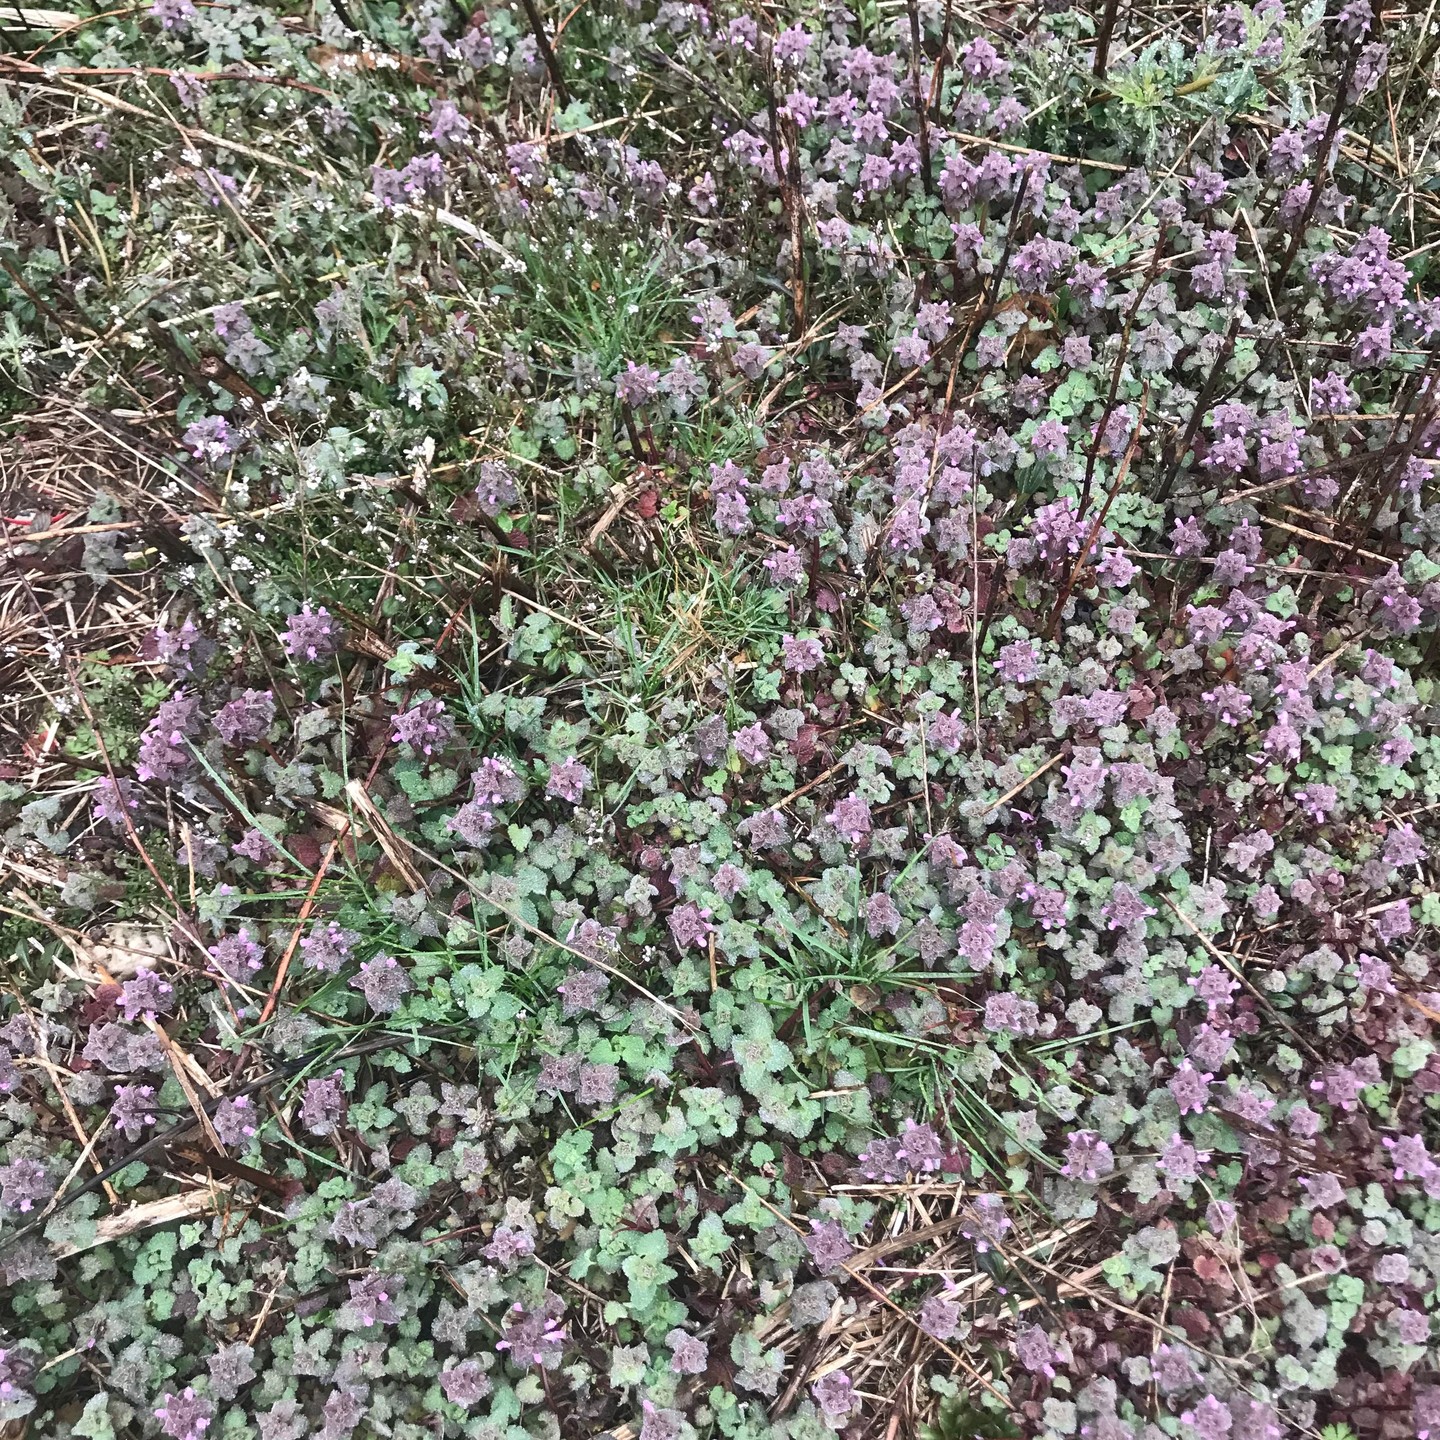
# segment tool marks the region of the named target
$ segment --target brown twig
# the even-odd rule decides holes
[[[907,0],[907,7],[911,46],[911,70],[913,101],[917,114],[922,186],[927,196],[935,194],[930,147],[927,98],[921,91],[921,63],[923,53],[917,0]]]
[[[1108,66],[1109,51],[1118,18],[1119,0],[1105,0],[1105,9],[1098,32],[1095,56],[1092,72],[1094,79],[1098,82],[1103,82]]]
[[[558,61],[533,0],[522,0],[522,4],[543,60],[558,98],[562,106],[568,108],[571,103],[571,97],[563,77]]]

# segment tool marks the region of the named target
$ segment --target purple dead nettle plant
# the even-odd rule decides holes
[[[1123,6],[1100,45],[1053,5],[984,31],[940,6],[865,23],[674,6],[608,18],[613,64],[599,89],[566,39],[501,6],[465,19],[425,5],[359,65],[339,9],[299,54],[293,26],[162,0],[139,22],[54,39],[59,66],[116,53],[116,93],[158,74],[199,126],[228,93],[184,69],[196,45],[280,80],[184,187],[143,187],[142,115],[119,109],[86,153],[85,194],[133,194],[186,277],[191,230],[233,220],[248,238],[208,256],[200,291],[156,298],[158,328],[182,340],[169,464],[206,507],[179,528],[194,561],[163,558],[185,605],[137,648],[155,687],[87,785],[94,823],[19,803],[3,819],[30,861],[63,852],[70,931],[109,921],[114,887],[214,944],[106,987],[38,980],[1,1032],[0,1210],[18,1229],[67,1188],[43,1238],[0,1245],[9,1329],[43,1336],[13,1383],[49,1424],[118,1425],[121,1404],[175,1440],[243,1422],[267,1440],[338,1439],[426,1410],[447,1433],[528,1424],[543,1412],[668,1440],[711,1426],[718,1380],[728,1428],[791,1437],[872,1424],[887,1380],[823,1350],[797,1381],[803,1337],[861,1296],[853,1257],[960,1184],[951,1272],[893,1292],[928,1336],[986,1369],[1029,1434],[1258,1440],[1358,1419],[1382,1437],[1440,1431],[1432,1367],[1435,1056],[1433,635],[1440,607],[1428,210],[1399,206],[1363,153],[1415,114],[1405,66],[1416,23],[1363,5],[1223,7],[1166,55],[1179,93],[1161,106],[1049,104],[1066,87],[1124,95],[1149,64]],[[177,1110],[173,1055],[203,1068],[214,1132],[272,1209],[192,1262],[194,1219],[76,1261],[98,1214],[71,1114],[127,1201],[166,1200],[174,1180],[123,1164]],[[1103,1216],[1116,1241],[1072,1325],[1014,1297],[1033,1242]],[[657,690],[616,667],[650,569],[662,570],[688,648]],[[672,151],[622,119],[636,87],[684,71],[715,101],[702,138]],[[15,298],[41,369],[68,343],[43,266]],[[338,253],[323,280],[289,251],[312,211]],[[1279,1277],[1261,1348],[1245,1325],[1244,1284]],[[103,282],[84,244],[59,260],[76,297]],[[538,604],[514,634],[486,630],[504,593]],[[333,808],[362,775],[380,828]],[[285,276],[279,291],[236,261],[252,241]],[[92,371],[115,420],[135,397]],[[483,119],[489,94],[509,97],[504,137]],[[292,147],[299,171],[238,161]],[[918,1378],[954,1367],[922,1342]],[[144,382],[123,350],[105,372]],[[46,159],[68,182],[62,130]]]

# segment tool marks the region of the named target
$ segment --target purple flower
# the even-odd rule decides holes
[[[116,1127],[131,1141],[138,1139],[143,1130],[157,1123],[157,1115],[154,1104],[156,1091],[152,1085],[121,1085],[116,1088],[111,1117]]]
[[[290,659],[319,663],[330,659],[339,649],[341,642],[341,632],[324,607],[314,611],[306,601],[299,612],[289,618],[286,629],[281,638],[285,650]]]
[[[668,924],[675,942],[682,949],[694,948],[703,944],[714,928],[711,922],[711,912],[692,902],[687,902],[676,907],[668,916]]]
[[[1031,522],[1031,533],[1038,546],[1040,557],[1052,563],[1078,555],[1087,539],[1090,543],[1089,556],[1095,556],[1101,546],[1107,545],[1114,539],[1108,530],[1077,514],[1075,499],[1066,496],[1036,509]]]
[[[853,1246],[839,1225],[835,1221],[811,1219],[811,1234],[802,1237],[812,1261],[822,1274],[832,1272],[840,1268],[853,1252]]]
[[[1031,886],[1024,892],[1030,903],[1031,914],[1044,931],[1050,932],[1064,929],[1069,918],[1069,900],[1063,890],[1040,886]]]
[[[1058,1358],[1055,1348],[1046,1332],[1039,1325],[1024,1325],[1017,1330],[1015,1344],[1016,1356],[1025,1369],[1033,1373],[1042,1374],[1051,1379],[1055,1378],[1054,1362]]]
[[[439,1382],[448,1401],[469,1408],[485,1398],[491,1393],[493,1386],[491,1379],[478,1360],[466,1359],[454,1364],[440,1373]]]
[[[1418,836],[1413,826],[1408,823],[1402,823],[1391,829],[1386,835],[1382,855],[1385,864],[1396,869],[1402,869],[1418,864],[1426,858],[1429,852],[1426,842]]]
[[[508,1351],[515,1364],[525,1368],[539,1366],[550,1370],[558,1364],[563,1352],[566,1336],[565,1326],[562,1322],[564,1303],[557,1295],[546,1294],[539,1305],[531,1309],[518,1300],[507,1313],[503,1325],[504,1338],[496,1344],[496,1349]]]
[[[229,747],[263,740],[275,718],[276,706],[273,692],[248,689],[216,712],[212,722],[222,741]]]
[[[519,497],[519,487],[513,474],[504,463],[496,461],[483,461],[480,467],[480,479],[474,492],[474,497],[482,512],[493,517],[514,505]]]
[[[1003,77],[1011,68],[1009,62],[1003,61],[990,41],[983,36],[976,36],[965,45],[960,54],[960,66],[963,73],[972,81],[981,81]]]
[[[618,1093],[619,1083],[619,1066],[611,1063],[583,1064],[580,1069],[576,1097],[579,1104],[586,1106],[605,1106],[613,1103]]]
[[[344,1109],[343,1071],[337,1069],[330,1076],[313,1078],[307,1082],[301,1106],[300,1118],[307,1131],[313,1135],[324,1136],[334,1133],[338,1126]]]
[[[857,793],[839,801],[827,816],[827,821],[843,839],[852,845],[859,845],[869,836],[873,828],[873,823],[869,803]]]
[[[206,1360],[210,1376],[212,1394],[221,1401],[233,1399],[241,1388],[258,1377],[254,1365],[255,1352],[249,1344],[239,1341],[222,1346]]]
[[[437,144],[446,145],[462,140],[470,131],[470,123],[454,102],[447,100],[433,100],[431,106],[429,136]]]
[[[823,1416],[832,1421],[844,1421],[861,1403],[854,1391],[853,1383],[843,1370],[834,1370],[823,1376],[811,1384],[811,1392]]]
[[[1156,1164],[1156,1169],[1167,1177],[1170,1183],[1191,1183],[1199,1179],[1199,1167],[1210,1159],[1210,1152],[1198,1150],[1177,1132],[1171,1134],[1161,1155]]]
[[[866,930],[871,939],[878,939],[885,935],[897,935],[902,923],[902,915],[891,897],[884,892],[877,892],[869,897],[866,906]]]
[[[1168,1083],[1168,1089],[1176,1101],[1182,1116],[1189,1113],[1201,1114],[1206,1106],[1212,1075],[1195,1069],[1189,1058],[1183,1060]]]
[[[26,1158],[19,1158],[0,1168],[0,1206],[22,1213],[29,1213],[37,1203],[48,1199],[54,1190],[47,1170],[40,1162]]]
[[[1042,236],[1036,236],[1020,247],[1011,259],[1010,270],[1019,287],[1034,292],[1048,292],[1054,289],[1057,281],[1075,259],[1077,252],[1073,246]]]
[[[1193,1409],[1182,1412],[1181,1421],[1192,1428],[1198,1440],[1231,1440],[1233,1418],[1229,1406],[1212,1395],[1206,1395]]]
[[[910,1170],[919,1173],[933,1173],[943,1168],[944,1146],[933,1126],[927,1123],[919,1123],[907,1118],[904,1123],[899,1137],[897,1154]]]
[[[975,350],[977,362],[983,368],[998,368],[1005,365],[1009,349],[1010,340],[1005,334],[983,334],[976,343]]]
[[[168,1013],[173,1005],[174,988],[153,970],[142,970],[132,979],[122,983],[119,1006],[125,1020],[132,1023],[142,1016],[153,1022],[161,1014]]]
[[[208,1400],[196,1394],[193,1388],[188,1387],[179,1395],[167,1393],[154,1413],[161,1423],[162,1432],[175,1440],[201,1440],[211,1423],[213,1408]]]
[[[771,743],[760,722],[736,729],[733,738],[736,751],[747,764],[760,765],[767,761],[771,752]]]
[[[990,994],[987,999],[984,1014],[984,1028],[992,1032],[1008,1033],[1019,1036],[1035,1035],[1039,1028],[1039,1009],[1034,1002],[1009,992]]]
[[[563,1000],[563,1013],[567,1016],[595,1011],[603,999],[609,985],[609,979],[602,971],[591,969],[571,969],[556,988]]]
[[[429,757],[442,750],[455,738],[456,728],[452,719],[446,712],[443,701],[432,698],[421,702],[392,718],[392,743],[406,745],[413,754]]]
[[[593,774],[590,769],[577,759],[572,757],[556,763],[550,767],[546,790],[547,795],[564,800],[572,804],[579,804],[585,791],[593,786]]]
[[[337,973],[350,958],[353,946],[360,938],[359,933],[342,928],[335,921],[325,922],[317,921],[308,936],[301,939],[300,948],[307,967],[328,974]]]
[[[785,550],[766,557],[762,563],[772,582],[778,588],[785,589],[794,588],[806,574],[806,559],[794,547],[790,546]]]
[[[1389,258],[1390,235],[1373,225],[1354,244],[1346,257],[1334,252],[1319,257],[1311,266],[1311,273],[1322,290],[1332,299],[1342,304],[1353,306],[1374,319],[1383,319],[1391,315],[1403,304],[1409,276],[1404,264]]]
[[[1371,918],[1377,936],[1386,943],[1393,943],[1414,930],[1413,917],[1408,903],[1401,901],[1378,912]]]
[[[213,1122],[217,1134],[223,1143],[229,1146],[241,1148],[258,1133],[258,1114],[252,1099],[242,1096],[222,1099],[215,1112]]]
[[[92,815],[96,823],[107,823],[114,831],[125,827],[127,813],[132,816],[140,809],[140,799],[132,783],[128,780],[103,777],[97,781],[92,802]]]
[[[1358,399],[1342,376],[1331,370],[1323,377],[1312,380],[1310,389],[1312,410],[1341,413],[1350,412],[1357,408]]]
[[[362,991],[371,1010],[380,1015],[387,1015],[398,1009],[403,997],[415,988],[408,974],[395,958],[382,952],[360,966],[359,972],[350,982],[351,987]]]
[[[927,735],[928,741],[935,750],[945,754],[955,754],[965,741],[968,731],[958,709],[947,712],[937,712],[930,719]]]
[[[439,154],[433,152],[412,157],[402,169],[391,169],[376,164],[371,167],[372,195],[382,210],[391,210],[398,206],[415,204],[442,191],[445,181],[444,161]]]
[[[1317,823],[1322,823],[1338,804],[1338,796],[1335,787],[1316,781],[1296,791],[1294,797],[1298,805]]]
[[[400,1277],[372,1274],[350,1280],[348,1306],[362,1326],[393,1325],[402,1318],[402,1312],[396,1304],[396,1297],[404,1282]]]
[[[998,1245],[1015,1224],[1006,1213],[1003,1196],[983,1193],[976,1196],[962,1212],[961,1235],[971,1240],[979,1253],[986,1253]]]
[[[660,372],[644,364],[638,366],[632,361],[627,361],[625,371],[618,376],[615,383],[617,398],[623,403],[633,407],[645,404],[659,393]]]
[[[787,671],[801,674],[817,669],[824,660],[824,652],[818,639],[807,637],[798,637],[787,634],[782,637],[782,668]]]
[[[1058,458],[1064,456],[1068,449],[1068,440],[1063,423],[1057,420],[1046,420],[1037,425],[1031,437],[1031,449],[1036,456],[1042,458]]]
[[[167,785],[179,779],[192,768],[194,761],[189,741],[198,734],[203,718],[199,699],[180,690],[162,703],[141,737],[136,772],[142,782],[155,780]]]
[[[539,1093],[554,1095],[573,1092],[577,1088],[581,1056],[576,1054],[542,1056],[540,1070],[535,1086]]]
[[[151,16],[158,21],[165,30],[171,30],[183,33],[188,29],[190,21],[196,17],[198,12],[190,0],[152,0],[150,11]]]
[[[269,864],[278,858],[279,854],[269,834],[255,825],[247,829],[240,840],[231,847],[233,854],[249,860],[258,865]]]
[[[517,803],[525,796],[525,787],[509,761],[487,756],[472,776],[472,798],[446,822],[446,829],[458,835],[463,842],[476,848],[483,848],[489,843],[490,835],[499,823],[498,809],[501,805]]]
[[[942,1342],[951,1340],[960,1328],[962,1312],[959,1302],[948,1293],[942,1292],[928,1297],[921,1305],[919,1320],[920,1327],[929,1335]]]
[[[1139,572],[1139,567],[1134,564],[1123,551],[1116,549],[1106,550],[1104,557],[1095,570],[1096,577],[1102,584],[1115,589],[1123,589],[1129,586]]]
[[[1068,1140],[1065,1161],[1060,1173],[1067,1178],[1089,1184],[1097,1183],[1116,1169],[1112,1148],[1093,1130],[1079,1130],[1071,1133]]]
[[[1392,335],[1390,322],[1386,321],[1363,329],[1355,340],[1351,350],[1351,363],[1358,368],[1378,368],[1389,360],[1392,346]]]
[[[1207,208],[1216,204],[1225,194],[1228,187],[1223,175],[1202,162],[1197,161],[1192,168],[1192,176],[1187,182],[1187,188],[1190,196],[1199,206]]]
[[[215,946],[209,947],[208,953],[221,973],[236,983],[246,983],[264,966],[264,950],[250,935],[247,928],[242,926],[235,935],[223,937]]]
[[[1208,963],[1201,971],[1195,982],[1194,987],[1199,998],[1206,1002],[1208,1015],[1213,1018],[1218,1010],[1228,1005],[1239,988],[1238,982],[1219,966]]]
[[[667,1333],[665,1340],[671,1351],[671,1368],[677,1375],[696,1375],[703,1374],[709,1363],[708,1347],[705,1342],[677,1327]]]
[[[203,675],[217,649],[216,645],[197,628],[192,620],[187,618],[179,628],[173,631],[161,626],[152,631],[148,644],[157,662],[183,675],[193,677]]]
[[[1120,881],[1115,885],[1107,902],[1101,909],[1109,930],[1129,929],[1157,913],[1153,907],[1147,906],[1132,886]]]
[[[1252,716],[1252,704],[1248,694],[1233,684],[1225,683],[1203,693],[1202,698],[1214,711],[1219,722],[1234,727]]]

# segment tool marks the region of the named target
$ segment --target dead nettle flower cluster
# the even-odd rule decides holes
[[[1362,121],[1388,63],[1368,5],[1224,7],[1206,30],[1128,58],[1095,104],[1049,103],[1073,82],[1089,94],[1094,56],[1075,15],[1042,6],[1014,31],[977,29],[940,5],[864,29],[844,10],[775,24],[669,0],[652,14],[605,18],[611,71],[565,113],[568,141],[496,137],[496,96],[538,97],[561,64],[504,8],[463,22],[441,4],[391,18],[384,51],[350,50],[342,11],[323,43],[375,61],[327,71],[327,91],[283,90],[336,187],[295,188],[272,239],[299,263],[307,206],[355,263],[340,276],[301,267],[304,305],[259,283],[202,309],[193,344],[225,376],[179,411],[186,464],[234,497],[337,492],[374,463],[344,555],[422,478],[445,416],[511,434],[510,461],[491,458],[444,497],[472,547],[482,534],[521,568],[554,503],[526,462],[566,471],[582,438],[659,481],[630,514],[687,523],[739,596],[758,597],[742,667],[621,703],[573,704],[550,662],[598,678],[554,607],[496,614],[495,682],[469,688],[419,645],[391,652],[378,690],[356,694],[358,658],[376,653],[350,580],[331,589],[256,563],[195,524],[207,570],[272,622],[244,646],[201,611],[176,616],[141,651],[169,687],[87,813],[27,822],[76,872],[114,874],[134,848],[189,903],[178,963],[25,996],[0,1030],[0,1418],[35,1413],[85,1435],[591,1434],[628,1419],[643,1440],[696,1434],[816,1440],[881,1412],[857,1368],[826,1370],[771,1420],[795,1352],[859,1294],[854,1257],[877,1235],[875,1186],[963,1185],[958,1234],[999,1293],[1020,1293],[1026,1217],[1075,1226],[1103,1215],[1114,1240],[1094,1282],[1117,1302],[1054,1311],[977,1306],[966,1287],[919,1276],[894,1294],[939,1344],[1004,1358],[987,1373],[1026,1434],[1262,1440],[1342,1419],[1395,1438],[1440,1426],[1432,1318],[1440,1286],[1435,804],[1440,795],[1432,657],[1440,613],[1439,421],[1425,251],[1339,141]],[[208,1121],[268,1211],[192,1219],[89,1252],[104,1191],[91,1187],[74,1125],[117,1164],[199,1104],[180,1042],[221,1091]],[[314,88],[309,53],[261,11],[161,0],[114,53],[178,70],[264,55]],[[660,51],[721,98],[692,155],[595,134],[631,103],[636,56]],[[564,276],[523,259],[557,247],[557,273],[619,251],[642,216],[661,255],[632,308],[606,293],[604,326],[545,330]],[[218,151],[191,203],[244,216],[250,172]],[[392,295],[380,276],[444,237],[485,237]],[[272,1077],[254,1091],[230,1083],[241,1046],[262,1046]],[[177,102],[215,128],[218,101],[180,73]],[[1178,89],[1173,106],[1122,103],[1140,82]],[[128,1193],[156,1183],[137,1161],[113,1183]]]

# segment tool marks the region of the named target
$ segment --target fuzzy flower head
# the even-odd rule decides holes
[[[1039,648],[1037,642],[1030,640],[1010,642],[1001,648],[995,662],[996,671],[1008,682],[1014,684],[1025,684],[1035,679],[1039,673]]]
[[[475,500],[483,513],[493,517],[515,505],[519,498],[519,487],[514,475],[506,465],[497,461],[483,461],[480,467],[480,479],[474,493]]]
[[[220,972],[236,983],[246,983],[264,966],[264,949],[251,936],[247,928],[242,926],[235,935],[223,937],[216,945],[209,948],[208,952]]]
[[[823,663],[824,653],[820,641],[812,637],[798,637],[788,634],[782,637],[782,669],[793,673],[802,674],[816,669]]]
[[[350,981],[351,987],[361,990],[371,1010],[378,1015],[387,1015],[397,1010],[404,996],[415,988],[408,974],[395,958],[382,952],[360,966],[359,973]]]
[[[0,1206],[21,1213],[29,1213],[39,1201],[48,1199],[54,1188],[45,1165],[31,1159],[19,1158],[0,1168]]]
[[[193,1388],[187,1387],[178,1395],[167,1393],[154,1413],[164,1434],[174,1440],[202,1440],[211,1423],[213,1408],[208,1400],[196,1394]]]
[[[828,1273],[840,1268],[853,1252],[853,1247],[840,1226],[835,1221],[811,1219],[811,1234],[803,1237],[804,1243],[816,1268],[823,1273]]]
[[[1071,1131],[1067,1145],[1065,1161],[1060,1173],[1067,1178],[1088,1184],[1096,1184],[1115,1169],[1114,1153],[1097,1132],[1088,1130]]]
[[[397,1303],[398,1293],[404,1282],[401,1277],[371,1274],[349,1282],[350,1293],[348,1306],[362,1326],[393,1325],[401,1319],[402,1312]]]
[[[276,707],[273,692],[247,689],[239,696],[228,702],[216,712],[212,722],[224,745],[235,746],[258,742],[264,739],[275,719]]]
[[[840,836],[850,845],[859,845],[869,836],[874,826],[868,802],[857,793],[839,801],[826,818]]]
[[[566,1327],[563,1322],[564,1302],[557,1296],[548,1293],[539,1305],[531,1307],[517,1301],[507,1313],[503,1325],[503,1337],[496,1345],[496,1350],[507,1351],[513,1363],[525,1368],[538,1366],[549,1370],[557,1366],[563,1353],[566,1337]]]
[[[854,1392],[853,1382],[843,1370],[835,1370],[828,1373],[811,1384],[811,1392],[822,1415],[827,1421],[842,1422],[860,1405],[860,1399]]]
[[[1003,1197],[995,1194],[983,1193],[974,1197],[962,1213],[961,1235],[970,1240],[980,1254],[986,1253],[1000,1244],[1014,1224],[1006,1212]]]
[[[594,778],[592,771],[576,758],[570,757],[551,765],[546,787],[546,795],[579,805],[586,790],[593,786]]]
[[[138,1139],[144,1130],[156,1124],[158,1117],[155,1105],[155,1087],[146,1085],[119,1085],[116,1089],[111,1118],[115,1126],[130,1142]]]
[[[121,987],[120,1009],[126,1021],[132,1023],[141,1017],[152,1022],[160,1015],[169,1012],[173,1005],[174,987],[152,970],[142,970],[133,978],[123,983]]]
[[[324,606],[314,609],[305,601],[300,611],[290,617],[281,638],[286,653],[292,660],[321,663],[333,657],[340,647],[342,636],[341,631]]]
[[[453,720],[446,712],[443,701],[432,698],[420,702],[405,711],[393,716],[391,743],[405,745],[414,755],[429,758],[442,750],[455,738],[456,728]]]
[[[676,943],[681,949],[695,948],[703,944],[714,930],[710,910],[703,908],[694,902],[687,902],[673,909],[668,919],[669,928]]]
[[[301,938],[300,948],[306,967],[330,974],[337,973],[351,957],[353,947],[360,938],[358,932],[342,928],[338,923],[317,921],[308,936]]]
[[[469,1408],[487,1397],[492,1392],[493,1382],[478,1360],[466,1359],[454,1364],[440,1373],[439,1382],[447,1400],[454,1404]]]

